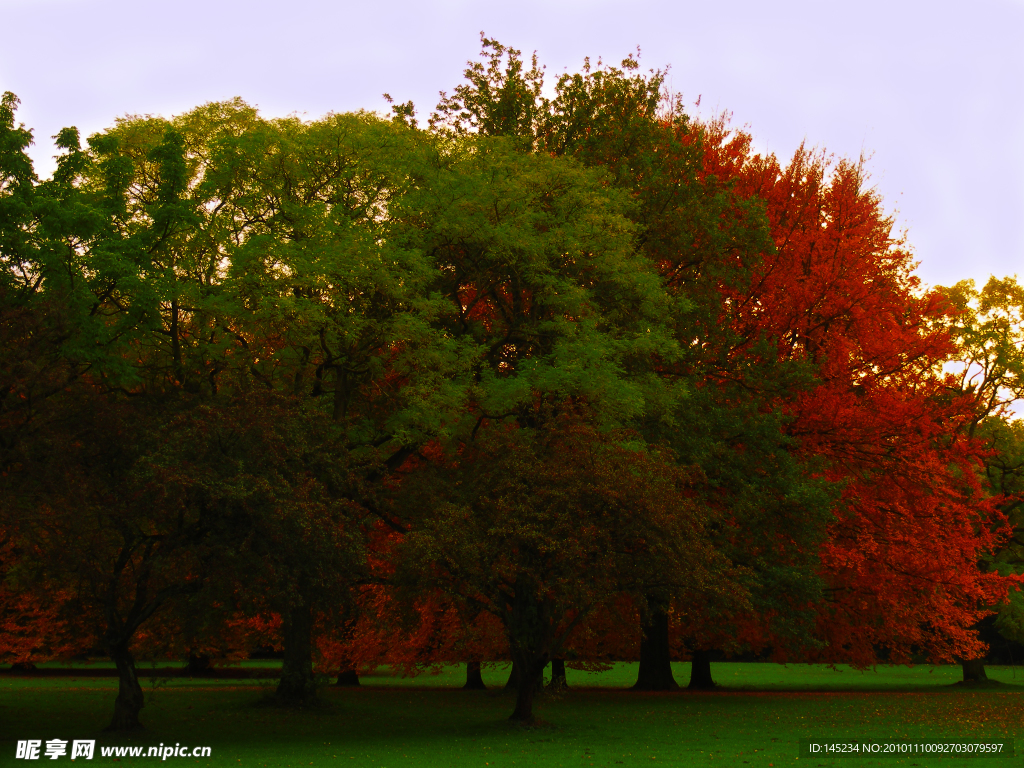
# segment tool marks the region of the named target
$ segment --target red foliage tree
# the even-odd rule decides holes
[[[946,327],[946,304],[938,294],[921,292],[906,242],[894,236],[877,194],[865,185],[863,163],[837,162],[801,147],[785,168],[773,157],[753,155],[748,134],[729,132],[721,120],[701,127],[706,173],[731,181],[742,195],[763,201],[775,246],[755,269],[749,290],[725,292],[729,322],[746,344],[736,355],[764,355],[766,347],[780,360],[802,360],[813,366],[813,386],[779,393],[775,402],[789,414],[788,433],[797,440],[799,454],[821,463],[821,473],[844,489],[821,553],[821,574],[826,584],[825,598],[817,605],[817,637],[823,645],[811,651],[811,658],[867,665],[881,660],[908,661],[917,653],[936,661],[978,652],[979,644],[971,628],[990,605],[1005,598],[1008,580],[978,569],[979,558],[998,544],[1005,519],[977,482],[983,447],[966,436],[962,427],[974,417],[970,401],[953,395],[941,367],[952,351]],[[795,652],[774,638],[778,654]]]

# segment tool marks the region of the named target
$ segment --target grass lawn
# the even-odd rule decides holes
[[[0,765],[42,765],[14,759],[16,739],[97,739],[96,764],[155,765],[159,758],[101,757],[101,746],[177,744],[211,746],[211,758],[168,757],[166,765],[265,766],[380,766],[386,768],[425,766],[570,766],[574,768],[671,765],[686,766],[942,766],[949,768],[965,763],[965,759],[928,757],[835,759],[799,758],[798,741],[805,738],[910,739],[1015,739],[1024,753],[1024,672],[995,666],[988,673],[1003,685],[978,691],[951,685],[960,678],[959,667],[885,668],[864,672],[815,666],[725,662],[712,665],[720,690],[708,693],[641,694],[625,690],[635,679],[635,665],[622,664],[605,673],[568,672],[570,692],[538,698],[536,714],[549,724],[527,730],[506,723],[514,700],[500,691],[508,670],[484,669],[485,681],[497,690],[478,692],[459,691],[465,672],[458,667],[414,678],[398,678],[383,674],[363,677],[360,689],[324,688],[324,708],[307,712],[283,711],[258,705],[271,681],[163,678],[146,680],[145,731],[128,736],[104,734],[116,691],[116,678],[87,676],[35,677],[0,676]],[[970,761],[980,768],[1022,764],[1019,758]],[[688,680],[688,664],[676,666],[677,681]]]

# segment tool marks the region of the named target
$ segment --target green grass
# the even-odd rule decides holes
[[[940,766],[952,768],[964,760],[932,758],[830,760],[797,758],[799,739],[843,736],[879,740],[915,738],[1016,739],[1024,750],[1024,676],[1010,668],[989,668],[990,676],[1005,683],[993,689],[973,690],[951,685],[959,679],[958,667],[880,668],[863,672],[806,665],[719,663],[712,666],[721,689],[711,693],[641,694],[625,690],[635,679],[635,665],[623,664],[601,674],[569,670],[569,693],[539,698],[535,712],[549,725],[526,730],[506,723],[514,701],[499,690],[468,692],[459,690],[464,673],[460,667],[407,679],[384,674],[364,676],[360,689],[324,689],[325,708],[308,712],[285,711],[258,706],[271,682],[156,677],[146,681],[147,704],[142,714],[146,731],[128,736],[103,734],[116,690],[115,678],[0,676],[0,764],[33,764],[13,759],[15,739],[96,738],[98,746],[181,744],[212,746],[212,759],[168,758],[166,765],[267,766],[382,766],[386,768],[429,766],[570,766],[574,768],[671,765],[686,766]],[[496,688],[505,681],[507,669],[484,668],[485,681]],[[976,762],[979,768],[1021,764],[1019,758]],[[157,758],[121,758],[120,765],[155,765]],[[686,681],[688,664],[678,664],[676,679]],[[95,764],[116,762],[97,753]]]

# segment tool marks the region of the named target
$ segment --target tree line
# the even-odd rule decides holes
[[[642,72],[635,58],[561,75],[548,99],[537,60],[484,37],[481,58],[421,128],[412,104],[393,104],[393,114],[332,114],[317,120],[268,119],[240,100],[207,104],[175,118],[126,117],[84,142],[73,127],[59,133],[57,171],[41,181],[26,153],[33,135],[16,121],[17,98],[5,93],[0,111],[0,656],[20,665],[102,649],[117,665],[120,680],[112,728],[136,728],[143,702],[134,658],[232,659],[269,645],[285,654],[278,699],[301,704],[315,695],[317,677],[390,664],[410,671],[446,662],[513,661],[514,720],[529,722],[542,670],[639,658],[639,689],[674,689],[670,659],[691,658],[694,686],[712,685],[711,660],[746,652],[778,660],[853,663],[959,660],[968,677],[983,677],[983,619],[1017,639],[1024,619],[1017,601],[1022,434],[1010,411],[1021,394],[1022,290],[1012,278],[927,291],[860,163],[801,147],[787,163],[754,152],[749,134],[688,116],[659,71]]]

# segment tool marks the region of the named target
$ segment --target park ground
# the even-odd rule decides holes
[[[266,693],[274,688],[267,662],[247,662],[236,675],[248,670],[256,677],[194,678],[172,676],[164,667],[145,667],[145,730],[127,734],[104,734],[116,692],[116,678],[97,676],[101,664],[26,677],[0,672],[0,765],[32,765],[15,757],[17,739],[96,739],[96,755],[90,764],[265,767],[336,766],[393,768],[545,766],[575,768],[630,766],[780,766],[859,768],[869,766],[1020,766],[1024,757],[1024,669],[991,666],[988,673],[996,682],[982,689],[959,686],[959,667],[882,667],[864,671],[820,666],[722,662],[713,666],[719,689],[708,693],[638,693],[627,690],[637,674],[635,665],[621,663],[604,672],[568,671],[569,692],[541,696],[535,710],[543,724],[526,729],[507,723],[514,699],[501,691],[508,669],[498,665],[483,669],[489,691],[463,691],[464,668],[455,667],[406,679],[383,672],[363,676],[360,688],[323,687],[321,708],[307,711],[282,710],[264,705]],[[1017,741],[1017,758],[970,760],[932,757],[827,759],[800,757],[799,740],[805,739]],[[101,757],[100,747],[175,745],[211,746],[210,758]],[[686,683],[689,664],[675,664],[676,679]],[[64,764],[67,756],[44,764]]]

